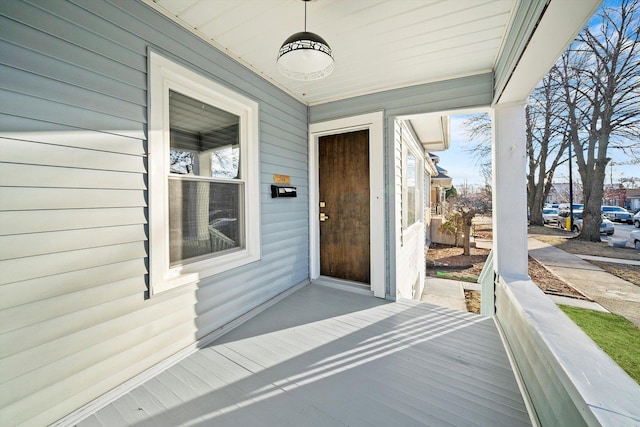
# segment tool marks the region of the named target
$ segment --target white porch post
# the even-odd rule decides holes
[[[493,107],[492,113],[492,125],[493,133],[492,137],[493,187],[493,235],[494,269],[501,276],[508,276],[512,278],[528,278],[527,221],[526,182],[526,139],[525,102],[516,102],[503,105],[498,104]]]

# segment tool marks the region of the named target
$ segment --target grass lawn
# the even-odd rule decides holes
[[[458,280],[463,281],[467,281],[475,283],[478,281],[478,277],[471,277],[453,273],[445,273],[438,271],[436,273],[436,277],[447,279]]]
[[[558,307],[566,314],[606,353],[626,372],[640,385],[640,329],[632,323],[621,317],[613,314],[560,305]]]

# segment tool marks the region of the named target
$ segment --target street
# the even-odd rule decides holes
[[[632,224],[628,224],[614,223],[615,232],[613,236],[618,238],[627,239],[627,248],[633,248],[632,244],[628,242],[630,235],[631,231],[638,229]],[[603,238],[604,241],[604,235]]]

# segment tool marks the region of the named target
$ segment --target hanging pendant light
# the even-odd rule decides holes
[[[316,80],[321,79],[329,75],[334,69],[334,60],[331,49],[325,40],[317,34],[306,31],[306,9],[308,0],[303,0],[305,3],[305,12],[304,31],[296,33],[286,39],[279,51],[277,61],[279,71],[284,75],[292,79],[306,81]]]

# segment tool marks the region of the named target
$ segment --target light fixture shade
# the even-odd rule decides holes
[[[296,80],[308,81],[321,79],[329,75],[334,69],[334,59],[331,49],[323,38],[314,33],[303,31],[292,35],[284,42],[279,51],[277,61],[279,70],[283,75]]]

